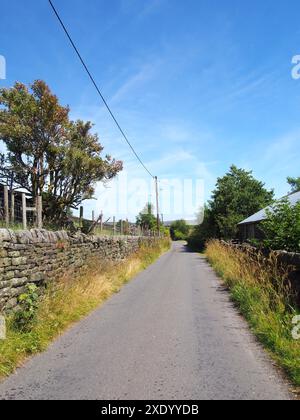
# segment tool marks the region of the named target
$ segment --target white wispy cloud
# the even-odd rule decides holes
[[[145,0],[147,1],[141,0],[122,0],[121,5],[121,10],[125,13],[132,13],[134,12],[136,20],[137,19],[141,19],[146,17],[159,10],[160,8],[167,0]]]
[[[152,80],[156,75],[161,61],[159,59],[155,61],[151,60],[151,63],[146,63],[142,65],[140,69],[139,69],[126,80],[118,89],[112,96],[109,103],[113,104],[117,103],[124,99],[125,96],[130,94],[143,86],[148,82]]]
[[[139,17],[142,18],[143,18],[153,13],[158,11],[161,6],[167,1],[165,0],[148,0],[142,11],[140,12]]]
[[[278,159],[282,160],[288,157],[289,159],[293,157],[298,158],[295,153],[295,149],[299,148],[300,140],[300,130],[294,130],[283,135],[277,138],[273,139],[267,141],[265,157],[266,160],[273,161]]]

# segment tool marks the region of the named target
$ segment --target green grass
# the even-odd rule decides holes
[[[7,339],[0,342],[0,377],[4,377],[10,374],[29,356],[45,350],[52,341],[74,323],[80,320],[102,304],[108,298],[119,291],[123,285],[152,263],[163,253],[169,249],[170,243],[168,239],[158,241],[153,247],[144,246],[135,254],[126,260],[118,263],[107,263],[100,265],[99,260],[91,260],[87,271],[75,279],[70,272],[56,284],[51,286],[46,292],[40,302],[35,323],[29,332],[16,331],[13,326],[13,318],[8,318],[7,333]]]
[[[289,377],[296,386],[300,388],[300,341],[293,339],[292,334],[293,327],[292,320],[294,316],[300,313],[293,301],[290,290],[286,286],[286,280],[288,272],[276,263],[275,256],[271,256],[268,261],[261,258],[254,260],[250,255],[236,249],[228,247],[217,241],[212,241],[208,244],[206,252],[208,260],[230,289],[231,295],[250,325],[252,330],[256,336],[269,352],[276,362],[285,370]]]
[[[0,229],[7,229],[7,228],[15,232],[20,231],[24,230],[23,229],[23,225],[21,224],[16,224],[18,223],[13,224],[9,224],[8,228],[6,224],[6,223],[2,221],[0,221]]]

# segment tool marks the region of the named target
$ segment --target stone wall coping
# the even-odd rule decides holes
[[[47,282],[57,281],[69,271],[73,277],[82,275],[87,268],[90,260],[96,258],[100,261],[122,261],[137,251],[143,243],[155,244],[158,239],[154,237],[124,236],[90,236],[80,233],[70,234],[65,231],[52,232],[44,229],[35,229],[24,231],[15,231],[7,229],[0,229],[0,312],[8,312],[18,307],[18,298],[26,289],[26,284],[35,283],[42,294]]]
[[[139,237],[135,236],[92,236],[86,235],[82,233],[77,233],[72,235],[64,231],[50,231],[43,229],[33,229],[25,231],[15,231],[8,229],[0,229],[0,248],[2,243],[20,244],[24,245],[29,244],[52,244],[60,242],[81,243],[93,243],[114,242],[127,240],[128,241],[132,240],[133,241]],[[149,239],[149,237],[145,237],[145,238]]]
[[[243,251],[246,251],[258,253],[261,252],[266,255],[270,255],[271,251],[283,264],[293,265],[292,266],[300,267],[300,253],[276,250],[272,251],[268,250],[262,250],[251,245],[246,243],[239,243],[241,244],[231,242],[221,241],[222,243],[227,245],[233,247],[237,248]]]

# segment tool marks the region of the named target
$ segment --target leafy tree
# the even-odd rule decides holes
[[[273,202],[274,192],[266,190],[264,184],[255,179],[251,172],[240,169],[233,165],[228,173],[217,181],[216,188],[213,192],[211,200],[205,208],[204,222],[194,228],[188,239],[189,245],[194,248],[200,249],[204,249],[205,244],[208,240],[213,238],[234,239],[238,233],[238,223],[267,206]]]
[[[48,188],[45,194],[46,202],[50,204],[48,213],[57,217],[63,214],[67,208],[74,207],[78,207],[84,200],[91,199],[94,195],[96,182],[103,181],[105,182],[113,178],[122,168],[121,162],[117,162],[107,155],[104,160],[101,156],[103,148],[99,142],[98,136],[90,133],[92,126],[90,122],[85,123],[80,121],[70,123],[69,132],[69,137],[65,144],[55,150],[49,161],[49,171],[50,171]]]
[[[274,204],[272,208],[267,211],[267,218],[262,224],[262,229],[265,236],[264,245],[268,248],[275,250],[284,250],[294,252],[300,252],[300,202],[293,206],[292,206],[287,199],[281,201]]]
[[[161,223],[160,226],[160,232],[161,236],[168,238],[170,238],[170,232],[169,228],[165,226]]]
[[[291,193],[299,192],[300,190],[300,177],[294,178],[290,177],[289,176],[287,180],[288,182],[288,183],[291,187],[292,188]]]
[[[212,199],[210,203],[210,209],[212,218],[216,226],[216,235],[225,239],[230,239],[235,238],[238,232],[237,226],[239,222],[272,203],[274,195],[274,191],[269,191],[265,188],[264,184],[253,177],[252,173],[238,168],[233,165],[228,173],[223,177],[218,179],[215,191],[213,192]]]
[[[154,208],[152,204],[148,203],[145,207],[139,214],[137,217],[137,225],[141,227],[144,230],[149,230],[153,231],[157,229],[157,220],[155,216],[154,215]]]
[[[174,240],[186,240],[188,236],[190,229],[188,225],[185,220],[179,220],[174,222],[173,222],[170,228],[170,230],[171,238]]]
[[[7,153],[0,156],[0,180],[5,183],[11,182],[14,188],[24,188],[34,199],[39,195],[43,195],[44,205],[44,213],[48,221],[57,221],[62,220],[70,208],[76,208],[85,200],[93,197],[95,184],[100,181],[105,181],[113,178],[122,168],[122,162],[116,161],[109,156],[102,157],[103,148],[100,143],[97,135],[91,133],[92,126],[90,122],[78,121],[74,122],[69,120],[69,108],[61,106],[57,98],[43,81],[36,81],[28,87],[18,82],[13,88],[0,90],[0,138],[6,146]]]
[[[206,206],[204,212],[204,218],[202,223],[194,227],[191,233],[188,238],[188,243],[191,248],[195,249],[204,250],[207,240],[218,237],[217,227],[215,221],[214,216],[209,206]]]

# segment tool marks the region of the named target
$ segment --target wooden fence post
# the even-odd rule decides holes
[[[10,215],[11,223],[14,224],[15,220],[15,195],[13,191],[11,193],[11,208]]]
[[[27,228],[27,209],[26,194],[24,193],[22,193],[22,215],[23,225],[23,229],[26,230]]]
[[[113,217],[113,234],[115,237],[116,233],[116,219],[117,218]]]
[[[79,221],[80,225],[80,229],[81,228],[83,227],[83,223],[84,209],[82,205],[80,208],[80,223]]]
[[[103,211],[101,211],[100,220],[100,230],[102,233],[103,229]]]
[[[42,196],[38,196],[36,200],[36,207],[37,221],[37,225],[38,229],[42,229],[43,227],[42,212],[43,214],[42,201]]]
[[[8,187],[6,186],[4,186],[4,207],[5,223],[8,228],[9,225],[9,198]]]

